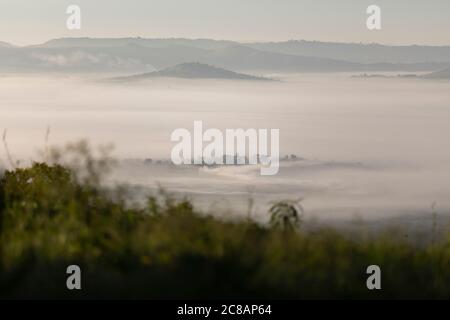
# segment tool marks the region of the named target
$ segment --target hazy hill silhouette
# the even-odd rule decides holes
[[[373,44],[330,43],[309,41],[295,41],[272,43],[249,43],[245,44],[232,41],[204,39],[155,39],[133,38],[63,38],[51,40],[43,44],[24,47],[15,47],[0,43],[0,71],[34,72],[39,71],[102,72],[141,73],[159,70],[189,61],[194,61],[240,72],[328,72],[383,71],[432,72],[450,67],[450,46],[435,47],[429,46],[388,46]]]
[[[11,48],[14,46],[6,42],[0,41],[0,48]]]
[[[239,73],[210,65],[193,62],[195,63],[184,63],[158,71],[141,74],[130,76],[113,78],[114,81],[133,81],[154,78],[165,77],[191,79],[224,79],[247,80],[252,80],[267,81],[271,79]]]
[[[186,46],[204,49],[216,49],[238,44],[237,42],[224,40],[202,39],[169,38],[155,39],[148,39],[139,37],[119,38],[87,38],[65,38],[53,39],[41,44],[34,46],[35,47],[49,48],[74,47],[116,47],[125,46],[131,44],[139,45],[144,47],[153,48],[160,48],[170,46]]]
[[[300,72],[305,71],[336,71],[357,70],[363,67],[359,64],[350,62],[331,59],[302,56],[263,51],[242,45],[234,45],[215,50],[203,59],[208,63],[219,65],[226,68],[242,70],[256,70]]]
[[[244,44],[256,49],[273,52],[286,54],[311,56],[325,58],[330,58],[361,63],[413,63],[436,62],[450,62],[450,46],[434,46],[412,45],[395,46],[372,43],[367,44],[363,43],[341,43],[298,40],[293,40],[282,42],[252,43]]]
[[[424,78],[431,79],[446,79],[450,80],[450,68],[448,68],[443,70],[434,72],[423,76]]]
[[[160,48],[175,45],[211,50],[216,50],[236,46],[243,46],[263,51],[282,54],[341,60],[357,63],[414,63],[437,62],[450,62],[450,45],[446,46],[404,45],[400,46],[386,45],[374,43],[361,43],[329,42],[298,40],[294,40],[279,42],[269,42],[241,43],[234,41],[206,39],[192,39],[178,38],[156,39],[147,39],[138,37],[136,38],[64,38],[52,40],[34,47],[49,48],[76,47],[80,48],[85,47],[116,47],[125,46],[129,44],[135,44],[150,48]]]

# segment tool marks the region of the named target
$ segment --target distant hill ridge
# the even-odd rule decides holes
[[[62,38],[52,40],[40,45],[21,47],[0,44],[0,71],[27,72],[45,71],[100,72],[141,73],[168,68],[189,61],[196,61],[200,63],[245,73],[249,73],[324,72],[384,72],[388,71],[411,72],[432,72],[450,68],[450,46],[391,46],[372,44],[331,43],[312,41],[300,41],[253,43],[242,43],[224,40],[175,38],[171,39],[119,38]]]
[[[450,80],[450,68],[445,69],[440,71],[433,72],[429,74],[423,76],[424,78],[431,79],[446,79]]]
[[[0,41],[0,48],[10,48],[14,47],[13,45],[6,42]]]
[[[386,45],[375,43],[356,43],[309,41],[305,40],[293,40],[277,42],[239,42],[227,40],[201,39],[173,38],[137,38],[63,38],[51,40],[38,46],[40,47],[109,46],[121,46],[132,43],[150,47],[163,47],[169,45],[182,45],[205,49],[217,49],[235,45],[241,45],[255,49],[276,53],[334,59],[362,63],[414,63],[437,62],[450,62],[450,45],[444,46],[414,45]]]
[[[87,37],[83,38],[62,38],[50,40],[42,44],[36,45],[34,47],[56,48],[60,47],[112,47],[128,45],[132,44],[146,47],[157,48],[173,45],[178,46],[190,46],[205,49],[215,49],[232,45],[238,44],[237,42],[224,40],[200,39],[172,38],[145,38],[137,37],[115,38],[92,38]]]

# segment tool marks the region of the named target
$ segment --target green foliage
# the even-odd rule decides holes
[[[436,242],[429,246],[416,246],[388,235],[369,240],[358,241],[332,230],[309,232],[298,230],[302,209],[298,202],[282,201],[271,206],[272,226],[263,226],[247,219],[240,221],[222,220],[197,212],[188,200],[175,200],[168,195],[149,197],[146,206],[137,208],[126,206],[126,195],[116,190],[108,190],[100,186],[99,179],[81,179],[74,171],[57,164],[36,163],[32,167],[5,172],[0,181],[0,297],[57,298],[252,298],[450,298],[450,238]],[[83,291],[75,292],[66,289],[66,267],[71,264],[81,265],[83,278]],[[373,264],[381,265],[383,291],[369,291],[366,287],[366,267]],[[97,164],[91,162],[89,167],[94,168]]]

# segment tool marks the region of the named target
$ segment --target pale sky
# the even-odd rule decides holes
[[[242,41],[280,41],[299,39],[340,42],[375,42],[389,44],[411,44],[450,45],[450,0],[126,0],[0,0],[0,40],[19,45],[38,44],[54,38],[67,37],[131,37],[160,38],[173,37],[222,39]],[[366,27],[366,8],[372,4],[380,5],[382,12],[382,31],[369,31]],[[78,31],[70,31],[66,29],[66,10],[69,4],[80,5],[82,14],[82,29]]]

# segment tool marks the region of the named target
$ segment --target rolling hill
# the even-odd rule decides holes
[[[444,80],[446,79],[450,80],[450,68],[448,68],[443,70],[434,72],[423,76],[424,78],[429,79],[440,79]]]
[[[239,73],[205,64],[197,63],[184,63],[158,71],[123,77],[117,77],[110,80],[117,82],[125,82],[136,81],[154,78],[172,78],[195,79],[218,79],[241,80],[271,81],[271,79]]]
[[[343,60],[360,63],[408,63],[441,62],[450,63],[450,46],[433,46],[411,45],[395,46],[372,43],[341,43],[298,40],[293,40],[289,41],[281,42],[247,43],[245,45],[256,49],[265,51],[285,54],[311,56],[323,58],[329,58]]]
[[[14,47],[14,46],[6,42],[0,41],[0,48],[10,48]]]
[[[412,46],[387,46],[372,44],[324,43],[323,42],[297,41],[270,43],[249,43],[245,44],[232,41],[204,39],[160,39],[126,38],[63,38],[49,41],[39,45],[23,47],[16,47],[0,43],[0,71],[39,72],[99,72],[144,73],[167,68],[190,61],[196,61],[201,63],[245,73],[252,72],[353,72],[380,71],[433,72],[450,67],[450,47]]]

